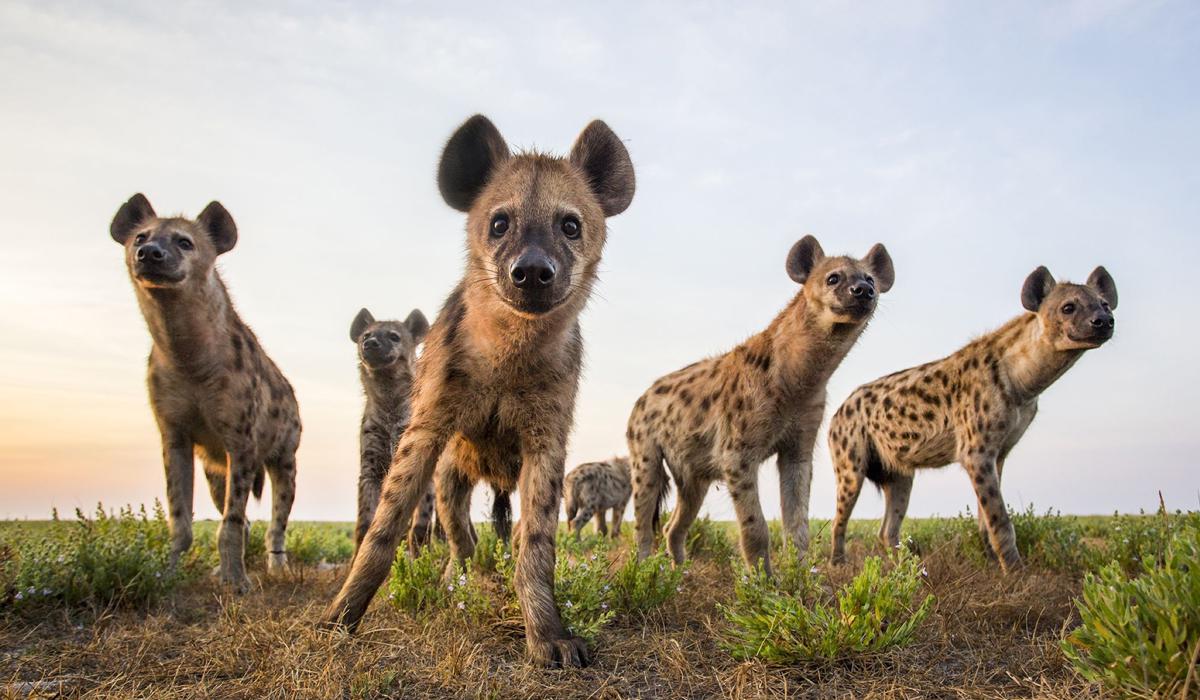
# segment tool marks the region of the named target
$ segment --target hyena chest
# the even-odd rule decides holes
[[[476,477],[491,483],[511,487],[517,480],[521,463],[520,439],[516,430],[502,419],[499,402],[492,402],[490,406],[482,406],[488,410],[480,411],[477,419],[465,422],[460,429],[460,434],[473,447],[476,454],[475,465],[468,465]]]

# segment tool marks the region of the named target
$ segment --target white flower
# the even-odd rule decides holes
[[[923,576],[928,576],[927,568],[923,565],[920,570],[920,575]]]
[[[460,586],[462,585],[466,585],[467,579],[466,575],[465,574],[460,574],[458,581]]]
[[[572,608],[573,606],[572,602],[570,601],[566,601],[564,605],[564,607],[568,608]]]
[[[683,589],[682,586],[677,586],[676,588],[676,592],[679,593],[681,593]]]
[[[43,596],[50,596],[53,592],[51,588],[46,587],[48,588],[43,588],[42,593]]]
[[[14,599],[18,601],[22,600],[24,596],[23,595],[20,591],[17,591],[14,596]]]
[[[810,573],[815,574],[819,573],[819,571],[818,567],[814,566],[810,568]]]
[[[511,557],[510,553],[506,551],[503,555],[503,559],[508,561]]]
[[[27,590],[27,594],[33,596],[31,595],[36,595],[37,591],[36,587],[34,586],[30,586]]]
[[[602,592],[606,592],[610,590],[611,587],[609,583],[605,583],[602,587]]]
[[[450,584],[447,586],[447,590],[451,592],[452,592],[456,589],[455,588],[454,584]]]
[[[465,610],[465,602],[461,601],[460,600],[457,604],[457,608],[460,610]]]
[[[603,610],[607,610],[608,608],[609,607],[607,603],[602,602],[601,605],[601,609]]]
[[[57,558],[57,562],[61,564],[66,562],[65,561],[65,556],[60,554]]]

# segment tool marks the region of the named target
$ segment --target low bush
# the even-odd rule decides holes
[[[639,562],[636,549],[631,549],[613,574],[611,583],[614,604],[621,613],[644,613],[662,604],[682,590],[684,576],[688,573],[686,567],[674,567],[670,556],[664,552],[658,552]]]

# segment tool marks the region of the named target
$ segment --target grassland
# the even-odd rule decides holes
[[[737,533],[726,523],[699,522],[690,543],[691,563],[676,592],[651,605],[614,609],[594,631],[594,665],[582,670],[541,670],[525,664],[521,617],[504,580],[503,556],[478,556],[473,572],[473,611],[442,602],[413,612],[391,603],[382,592],[357,634],[317,632],[313,623],[344,577],[350,528],[344,523],[295,523],[288,541],[294,564],[288,574],[267,575],[259,543],[248,554],[256,589],[240,598],[221,589],[212,578],[214,523],[198,523],[196,544],[183,573],[166,588],[139,597],[98,595],[98,583],[68,602],[58,589],[74,584],[58,576],[34,591],[22,578],[20,557],[34,557],[39,542],[59,542],[78,522],[0,521],[0,697],[312,698],[437,697],[619,698],[634,697],[1080,698],[1101,696],[1103,688],[1079,674],[1064,654],[1062,639],[1081,622],[1076,603],[1087,573],[1109,562],[1132,573],[1162,553],[1180,515],[1071,518],[1030,512],[1017,515],[1018,535],[1029,566],[1006,576],[983,557],[972,517],[914,520],[905,523],[906,547],[920,560],[920,597],[932,595],[930,610],[906,642],[877,651],[781,663],[736,659],[729,646],[731,624],[725,610],[733,604],[740,572],[732,563]],[[853,521],[846,566],[829,567],[827,523],[814,521],[814,561],[803,563],[828,591],[836,591],[862,570],[866,558],[881,553],[874,537],[878,522]],[[631,542],[606,546],[593,537],[576,544],[563,537],[560,557],[621,567]],[[152,515],[111,536],[126,538],[139,527],[152,532],[145,539],[146,557],[124,555],[135,579],[154,569],[163,526]],[[52,569],[63,555],[49,548],[39,555]],[[1180,691],[1192,698],[1200,692],[1190,685]]]

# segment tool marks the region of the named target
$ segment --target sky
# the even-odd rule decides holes
[[[159,439],[145,395],[145,360],[151,343],[108,224],[122,201],[143,191],[159,212],[195,216],[211,199],[223,202],[238,223],[240,239],[219,265],[240,312],[296,388],[304,424],[294,519],[352,520],[355,510],[358,426],[363,404],[348,327],[360,306],[383,318],[403,318],[416,306],[432,318],[462,272],[463,217],[440,201],[434,176],[441,147],[455,127],[474,112],[487,113],[513,146],[565,153],[588,120],[603,117],[625,142],[636,167],[638,190],[629,210],[611,220],[600,283],[582,319],[587,357],[567,466],[623,452],[628,410],[655,378],[703,357],[726,351],[767,324],[798,290],[783,268],[791,244],[811,232],[829,253],[863,254],[877,241],[888,245],[897,277],[863,336],[830,381],[827,417],[856,385],[943,356],[1021,312],[1018,292],[1027,273],[1044,264],[1060,279],[1083,280],[1098,263],[1107,266],[1121,291],[1115,339],[1087,356],[1043,395],[1037,419],[1006,465],[1003,490],[1009,505],[1076,513],[1153,510],[1161,492],[1169,508],[1200,509],[1197,341],[1194,282],[1200,238],[1200,5],[1193,2],[841,3],[435,3],[122,3],[0,0],[0,518],[39,518],[80,506],[149,503],[165,494]],[[966,476],[953,466],[917,475],[909,515],[956,514],[975,502]],[[815,451],[811,514],[829,518],[834,508],[834,482],[823,430]],[[776,470],[770,462],[759,472],[763,506],[770,518],[780,513]],[[713,488],[703,511],[715,518],[733,517],[726,491]],[[878,518],[882,500],[867,488],[854,515]],[[198,519],[217,515],[201,485],[194,505]],[[250,512],[266,516],[269,498]]]

